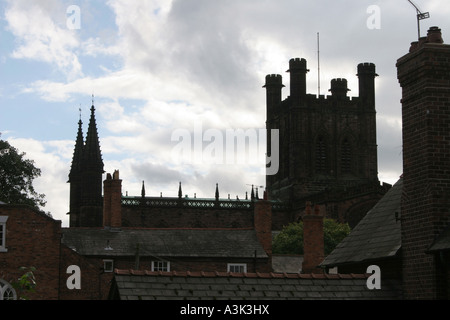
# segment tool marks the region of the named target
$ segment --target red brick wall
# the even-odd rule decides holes
[[[35,267],[36,271],[34,273],[37,285],[34,293],[24,293],[25,296],[30,299],[54,300],[58,299],[59,277],[59,259],[61,231],[61,222],[54,220],[43,213],[38,212],[27,206],[0,205],[0,215],[9,217],[6,224],[6,242],[7,252],[0,252],[0,277],[9,282],[15,281],[25,272],[18,269],[21,267]]]
[[[435,256],[425,253],[435,238],[449,222],[450,197],[450,143],[450,46],[439,43],[424,43],[397,61],[398,77],[402,90],[403,144],[403,191],[401,212],[403,273],[405,297],[412,299],[430,299],[439,298],[441,293],[436,284],[444,280],[441,272],[437,270]]]
[[[98,300],[104,298],[104,293],[109,287],[109,279],[105,279],[101,272],[103,265],[102,259],[96,259],[92,260],[78,254],[64,245],[61,245],[60,274],[60,300]],[[67,285],[67,280],[73,273],[67,273],[68,267],[74,264],[80,268],[80,275],[81,289],[69,289]]]

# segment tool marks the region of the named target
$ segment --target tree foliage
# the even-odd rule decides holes
[[[281,232],[274,239],[272,250],[274,254],[303,254],[303,222],[291,223],[283,228]],[[348,224],[341,224],[332,219],[324,219],[324,254],[327,255],[350,233],[350,228]]]
[[[30,299],[24,294],[32,293],[35,292],[36,284],[37,286],[36,281],[34,273],[37,269],[34,267],[27,268],[25,267],[21,267],[20,270],[25,273],[16,280],[18,281],[13,282],[12,285],[18,295],[19,300],[26,300]]]
[[[44,199],[45,195],[37,193],[33,185],[33,180],[41,175],[41,170],[35,167],[34,161],[25,158],[25,154],[9,144],[9,142],[0,139],[0,201],[12,204],[26,204],[38,209],[45,206],[46,202]]]

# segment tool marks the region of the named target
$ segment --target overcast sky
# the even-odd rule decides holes
[[[402,173],[401,138],[401,90],[396,77],[396,60],[408,52],[410,43],[418,38],[415,8],[406,0],[365,1],[361,0],[143,0],[80,1],[48,0],[0,0],[0,136],[34,160],[42,172],[42,176],[34,182],[38,192],[46,194],[47,206],[43,208],[68,227],[69,189],[67,182],[80,113],[86,135],[93,93],[100,141],[106,172],[120,170],[124,193],[140,196],[141,184],[145,179],[147,195],[177,196],[179,180],[183,186],[183,193],[192,196],[213,198],[217,182],[222,197],[244,197],[251,184],[264,185],[264,164],[255,162],[214,164],[174,157],[174,148],[181,145],[170,138],[180,132],[221,132],[240,129],[258,130],[265,128],[265,102],[264,79],[267,74],[282,74],[285,86],[283,98],[289,95],[289,76],[286,72],[290,58],[305,58],[308,62],[307,91],[313,94],[318,94],[317,47],[317,33],[320,33],[320,94],[327,94],[331,78],[347,78],[351,96],[358,96],[356,69],[358,62],[374,62],[377,68],[376,93],[379,180],[394,184]],[[450,36],[450,4],[448,0],[416,0],[419,10],[430,13],[430,18],[421,22],[421,35],[425,35],[430,26],[440,26],[445,43]]]

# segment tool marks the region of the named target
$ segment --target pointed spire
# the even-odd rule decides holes
[[[219,194],[218,183],[216,183],[215,198],[216,201],[220,200],[219,199]]]
[[[181,182],[179,182],[179,183],[178,198],[181,199],[182,197],[182,193]]]
[[[86,139],[84,157],[84,163],[88,168],[98,170],[102,172],[104,167],[100,147],[98,134],[95,115],[95,108],[93,104],[91,107],[91,114]]]
[[[82,123],[81,118],[78,123],[78,129],[76,141],[72,160],[71,169],[69,175],[69,183],[70,181],[70,177],[77,172],[79,172],[82,161],[82,157],[84,145],[83,135],[82,128]]]
[[[251,200],[254,200],[255,198],[254,190],[254,186],[252,184],[251,195]]]
[[[145,196],[145,190],[144,179],[142,182],[141,196],[144,198]]]

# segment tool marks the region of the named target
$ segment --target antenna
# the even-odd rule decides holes
[[[320,39],[319,32],[317,32],[317,50],[318,68],[318,98],[320,95]]]
[[[426,19],[430,17],[429,12],[422,13],[419,9],[411,0],[406,0],[416,9],[417,17],[417,21],[418,35],[418,39],[420,39],[420,20]]]

